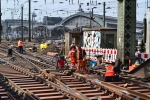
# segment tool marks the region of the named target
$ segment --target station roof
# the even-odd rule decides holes
[[[98,27],[96,28],[83,28],[83,31],[117,31],[117,29],[116,28],[104,27]]]
[[[72,34],[83,34],[83,32],[77,31],[70,31],[65,33]]]

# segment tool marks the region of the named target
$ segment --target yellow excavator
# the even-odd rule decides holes
[[[48,48],[48,46],[49,46],[54,43],[53,42],[52,40],[47,40],[49,41],[46,41],[40,44],[40,50],[42,50]]]
[[[46,43],[41,43],[40,46],[40,50],[46,49],[50,44]]]

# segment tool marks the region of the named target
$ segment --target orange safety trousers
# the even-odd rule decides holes
[[[70,57],[71,59],[71,67],[74,68],[76,63],[76,58],[74,57]]]
[[[78,60],[78,65],[77,70],[79,71],[83,70],[81,71],[86,72],[86,65],[85,61],[81,60]]]

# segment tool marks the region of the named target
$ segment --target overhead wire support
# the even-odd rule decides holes
[[[31,0],[29,0],[29,21],[28,19],[29,23],[29,31],[28,29],[29,35],[29,40],[27,41],[31,42],[31,23],[30,25],[31,21]]]
[[[96,1],[96,7],[97,5],[97,0]]]
[[[1,9],[1,0],[0,1],[0,44],[1,42],[1,37],[2,29],[1,16],[2,16]]]
[[[23,42],[23,4],[21,7],[21,39]]]
[[[105,12],[106,14],[105,7],[106,3],[104,1],[103,3],[103,27],[105,27]]]

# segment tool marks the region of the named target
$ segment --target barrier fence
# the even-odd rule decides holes
[[[145,61],[150,58],[150,54],[148,53],[138,53],[138,58],[141,58]]]
[[[97,58],[96,56],[100,55],[104,56],[102,57],[103,61],[104,62],[115,62],[115,61],[117,57],[117,49],[113,49],[103,48],[98,49],[96,48],[92,48],[82,47],[83,50],[85,50],[87,55],[90,59],[91,60],[95,60],[96,62]],[[150,53],[142,53],[136,52],[135,55],[136,59],[140,65],[142,63],[145,61],[150,58]]]
[[[90,48],[82,47],[82,49],[86,51],[87,56],[92,60],[97,60],[97,57],[95,56],[102,55],[103,57],[103,62],[115,62],[115,60],[117,56],[117,49],[113,49],[99,48],[101,49],[94,48]]]
[[[113,49],[103,48],[98,49],[96,48],[92,48],[82,47],[82,49],[86,51],[87,56],[92,60],[97,60],[97,57],[96,56],[100,55],[104,56],[101,58],[103,58],[103,62],[115,62],[117,55],[117,49]],[[143,61],[139,61],[139,63],[145,61],[150,58],[150,53],[138,53],[138,59],[139,59]]]

